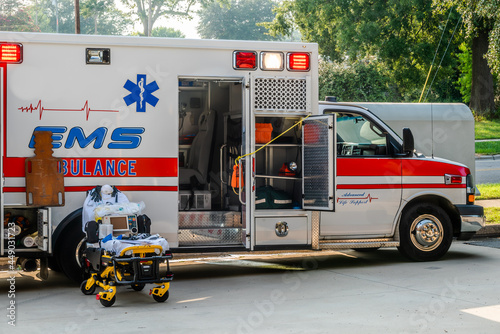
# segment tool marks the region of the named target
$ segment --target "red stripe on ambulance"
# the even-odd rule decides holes
[[[177,158],[62,158],[63,162],[61,167],[65,177],[178,177],[178,163]],[[25,162],[26,158],[10,158],[4,158],[4,171],[5,177],[25,177]]]

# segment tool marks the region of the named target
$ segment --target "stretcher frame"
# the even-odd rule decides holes
[[[158,285],[149,292],[157,302],[165,302],[169,296],[170,281],[174,278],[170,269],[169,260],[173,258],[172,253],[168,251],[161,255],[163,251],[162,247],[158,245],[135,245],[126,248],[121,251],[119,255],[114,255],[101,248],[89,248],[86,252],[85,264],[87,272],[90,273],[90,278],[82,282],[80,288],[83,294],[88,295],[93,295],[97,286],[104,290],[96,294],[96,299],[100,301],[103,306],[108,307],[112,306],[116,300],[116,287],[119,285],[130,285],[133,290],[140,291],[144,288],[145,284],[152,283]],[[166,275],[162,276],[160,270],[160,263],[167,263]]]

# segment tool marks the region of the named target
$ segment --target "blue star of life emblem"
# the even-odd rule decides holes
[[[137,83],[127,80],[123,87],[131,93],[123,98],[127,106],[136,103],[136,112],[146,112],[146,104],[151,104],[154,108],[159,100],[156,96],[152,95],[152,93],[159,89],[158,84],[154,81],[146,84],[146,74],[137,74]]]

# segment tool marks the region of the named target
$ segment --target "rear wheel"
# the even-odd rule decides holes
[[[94,284],[89,288],[87,289],[86,285],[88,281],[89,280],[85,280],[81,283],[80,288],[83,294],[88,295],[93,295],[96,289],[96,284]]]
[[[411,207],[403,214],[400,225],[400,245],[398,249],[402,254],[411,259],[417,261],[432,261],[437,260],[446,254],[452,242],[453,234],[451,221],[447,213],[440,207],[431,203],[420,203]]]
[[[144,289],[145,285],[144,283],[141,283],[137,284],[131,284],[131,288],[135,291],[142,291]]]
[[[85,239],[85,235],[81,229],[81,224],[70,224],[66,229],[66,230],[59,238],[59,243],[56,256],[60,267],[67,277],[78,283],[82,282],[84,278],[84,271],[81,265],[83,257],[83,253],[86,247]]]

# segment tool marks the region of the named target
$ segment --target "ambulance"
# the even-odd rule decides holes
[[[401,137],[366,106],[318,101],[318,48],[316,44],[304,43],[199,40],[0,32],[1,196],[1,256],[18,257],[18,264],[27,269],[36,269],[38,259],[45,278],[49,268],[61,271],[74,280],[81,280],[81,256],[86,244],[82,226],[82,207],[88,192],[99,185],[111,185],[126,195],[131,202],[145,202],[144,212],[151,220],[151,231],[166,238],[174,252],[243,251],[296,249],[342,249],[373,250],[382,247],[397,247],[408,258],[419,261],[437,260],[447,252],[453,239],[468,239],[484,225],[483,208],[474,204],[474,184],[470,168],[462,164],[416,153],[411,121],[401,130]],[[47,169],[55,166],[60,177],[57,182],[42,176],[32,181],[33,168]],[[52,151],[38,148],[37,133],[48,133]]]

